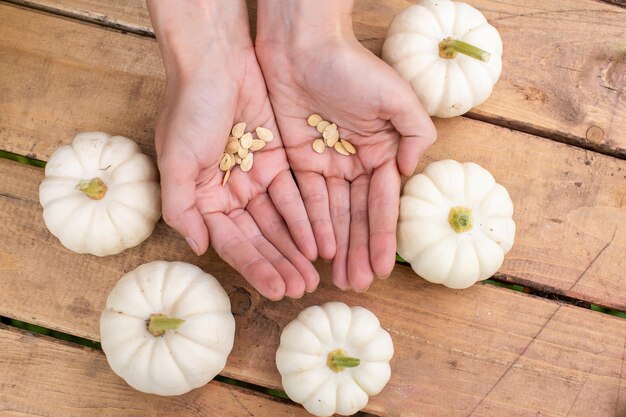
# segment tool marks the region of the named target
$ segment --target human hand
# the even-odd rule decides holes
[[[312,224],[320,255],[326,259],[333,258],[333,282],[341,289],[367,290],[374,276],[383,277],[390,275],[395,262],[396,234],[401,178],[412,174],[422,153],[435,141],[436,133],[434,126],[409,85],[390,67],[362,46],[353,35],[351,25],[352,0],[332,2],[265,0],[259,2],[256,52],[263,71],[278,124]],[[314,153],[311,142],[322,135],[307,124],[307,117],[315,112],[338,125],[341,136],[356,146],[358,155],[344,156],[329,148],[322,154]]]
[[[167,80],[164,104],[156,126],[156,146],[161,177],[164,220],[185,237],[192,249],[199,255],[206,251],[210,242],[220,256],[236,269],[263,295],[271,299],[280,299],[284,295],[297,298],[307,291],[314,291],[319,281],[319,275],[310,262],[317,257],[315,241],[299,192],[292,177],[248,32],[247,13],[244,2],[218,3],[213,1],[181,3],[169,8],[166,2],[148,2],[166,68]],[[247,122],[247,131],[262,125],[274,132],[274,139],[254,154],[254,165],[248,173],[234,167],[226,184],[222,186],[223,173],[218,168],[232,125],[240,121]]]

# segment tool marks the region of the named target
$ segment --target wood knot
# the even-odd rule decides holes
[[[235,316],[244,314],[250,309],[252,302],[251,295],[248,291],[241,287],[237,287],[232,291],[228,294],[230,300],[231,306],[231,311]]]
[[[588,141],[594,144],[599,144],[603,139],[604,132],[603,131],[599,126],[593,125],[586,130],[586,137]]]

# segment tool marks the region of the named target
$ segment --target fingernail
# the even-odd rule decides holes
[[[383,280],[389,278],[389,277],[391,274],[390,272],[389,274],[382,276],[377,276],[378,279]]]
[[[199,249],[199,247],[195,240],[190,237],[186,237],[185,239],[188,244],[192,250],[196,255],[200,256]]]

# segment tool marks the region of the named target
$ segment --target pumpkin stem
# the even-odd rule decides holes
[[[101,178],[97,177],[90,180],[82,179],[76,186],[76,188],[84,193],[88,198],[95,200],[101,200],[105,195],[107,191],[107,186]]]
[[[454,59],[458,53],[461,53],[483,62],[488,62],[491,56],[490,53],[475,46],[460,40],[454,39],[449,37],[439,43],[439,53],[440,57],[448,59]]]
[[[458,233],[465,232],[473,228],[473,218],[471,209],[459,206],[451,208],[448,217],[448,221],[452,228]]]
[[[148,330],[152,335],[156,337],[161,336],[166,333],[167,330],[175,330],[185,321],[177,318],[171,318],[164,314],[152,314],[149,319],[147,324]]]
[[[327,361],[327,366],[335,372],[340,372],[345,368],[349,368],[359,366],[360,362],[360,358],[349,357],[344,351],[340,349],[336,349],[328,354]]]

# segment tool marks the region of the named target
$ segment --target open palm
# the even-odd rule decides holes
[[[393,270],[396,246],[395,231],[398,214],[401,174],[411,175],[420,156],[435,140],[435,129],[409,85],[388,66],[353,39],[340,38],[332,42],[327,40],[285,53],[272,44],[257,44],[256,48],[291,166],[295,173],[314,232],[320,255],[327,259],[333,258],[333,281],[339,288],[368,289],[374,276],[385,277]],[[355,156],[344,156],[329,148],[322,154],[315,153],[310,144],[321,134],[307,124],[306,118],[314,112],[339,126],[340,137],[348,140],[358,149]]]
[[[313,235],[300,194],[293,180],[254,52],[251,48],[229,52],[228,64],[218,60],[203,62],[201,71],[196,71],[193,77],[182,80],[168,79],[164,109],[159,117],[156,139],[159,167],[162,174],[164,220],[186,237],[191,247],[200,255],[206,250],[210,242],[220,256],[241,273],[262,294],[272,299],[278,299],[285,295],[297,297],[316,288],[319,277],[309,260],[318,257]],[[232,125],[241,121],[247,122],[247,131],[252,131],[260,125],[274,132],[274,139],[261,150],[254,152],[253,168],[247,174],[235,166],[226,185],[222,186],[223,174],[218,168]]]

